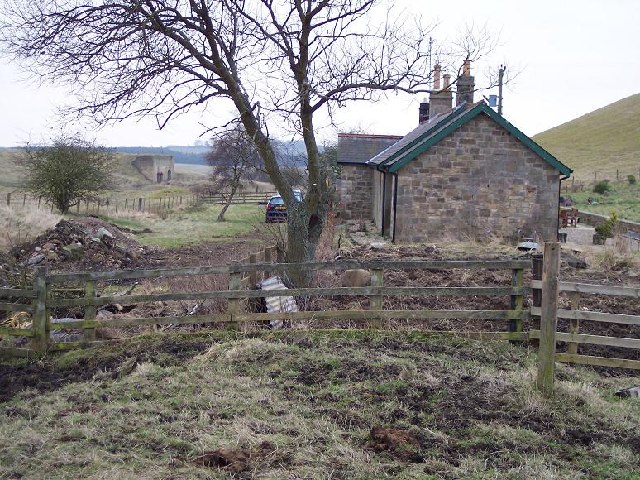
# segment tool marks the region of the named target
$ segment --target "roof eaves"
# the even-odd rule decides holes
[[[483,104],[483,111],[488,114],[491,118],[503,127],[535,153],[542,158],[554,168],[567,177],[574,171],[572,169],[565,165],[525,134],[506,120],[503,116],[498,114],[492,109],[485,104]]]
[[[419,155],[423,153],[438,142],[481,113],[485,113],[540,157],[565,176],[569,176],[574,171],[562,163],[552,155],[498,114],[483,102],[480,102],[454,121],[429,138],[423,143],[388,166],[388,170],[393,173],[397,171]]]

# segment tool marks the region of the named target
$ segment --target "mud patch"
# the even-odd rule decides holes
[[[420,452],[420,443],[417,437],[411,433],[403,430],[390,428],[377,427],[373,427],[369,434],[369,439],[363,448],[379,453],[385,452],[402,461],[419,462],[423,461],[423,456]]]
[[[219,468],[232,473],[239,473],[244,472],[250,469],[250,453],[238,448],[220,448],[203,454],[195,459],[195,463],[201,466],[213,468]]]
[[[54,362],[0,363],[0,402],[6,402],[23,390],[34,389],[41,393],[58,389],[67,384],[90,380],[95,376],[115,378],[130,373],[137,364],[151,361],[161,366],[178,365],[210,348],[212,340],[166,338],[114,347],[110,350],[102,349],[97,354],[80,358],[68,366],[59,366]]]

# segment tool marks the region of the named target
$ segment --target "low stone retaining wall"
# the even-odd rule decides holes
[[[608,219],[608,216],[583,211],[579,211],[580,222],[596,227],[601,224]],[[620,220],[619,223],[622,228],[623,232],[631,232],[640,233],[640,223],[633,222],[625,220]]]

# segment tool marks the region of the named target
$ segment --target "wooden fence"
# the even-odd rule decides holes
[[[262,192],[248,193],[243,191],[235,194],[232,200],[231,204],[260,204],[267,203],[269,198],[278,194],[274,191],[270,192]],[[228,196],[220,194],[201,194],[200,200],[207,203],[217,203],[221,204],[226,203]]]
[[[30,312],[32,324],[29,328],[1,327],[0,335],[15,335],[31,338],[30,348],[4,349],[4,354],[27,355],[52,350],[68,349],[95,343],[96,328],[153,325],[223,324],[236,328],[246,322],[291,321],[310,320],[326,322],[358,320],[377,328],[390,319],[424,320],[435,319],[495,320],[506,322],[506,331],[465,334],[482,338],[495,338],[517,341],[535,340],[539,342],[538,387],[547,394],[553,392],[554,366],[556,361],[598,366],[640,369],[640,360],[583,355],[579,351],[580,345],[587,344],[634,349],[640,349],[640,339],[608,337],[579,332],[580,321],[615,323],[631,326],[640,326],[640,316],[594,312],[580,309],[580,296],[593,294],[640,298],[640,288],[595,285],[558,281],[560,243],[545,243],[545,257],[529,260],[481,261],[361,261],[319,262],[299,264],[283,263],[274,247],[248,257],[244,262],[221,266],[106,272],[48,273],[45,267],[37,268],[31,289],[0,289],[0,312]],[[371,284],[365,287],[297,288],[267,291],[269,297],[295,296],[299,298],[311,298],[321,296],[352,296],[368,298],[369,309],[333,310],[265,313],[247,311],[244,307],[247,300],[264,297],[266,292],[250,289],[265,276],[277,274],[285,278],[294,269],[312,271],[326,270],[340,272],[350,269],[368,269],[371,273]],[[390,270],[445,270],[449,269],[487,269],[511,271],[511,282],[501,286],[412,287],[384,286],[384,272]],[[141,279],[166,279],[174,277],[191,277],[205,275],[224,275],[228,283],[228,290],[120,295],[99,294],[97,286],[105,282],[126,283]],[[201,315],[96,319],[98,307],[117,304],[123,306],[147,302],[192,300],[201,301],[220,298],[227,303],[224,312]],[[509,309],[483,310],[384,309],[384,297],[467,296],[506,296],[511,300]],[[81,342],[55,343],[50,340],[50,331],[80,328],[84,334]],[[81,308],[84,313],[83,318],[60,323],[50,320],[51,309]],[[56,289],[80,284],[84,295],[79,298],[57,298],[52,294]],[[531,288],[533,307],[524,309],[524,297],[530,290],[523,282],[524,269],[533,268]],[[572,309],[558,309],[559,292],[568,292]],[[540,319],[540,328],[523,331],[523,321],[531,317]],[[556,332],[557,318],[568,320],[568,332]],[[567,352],[556,353],[556,342],[567,344]]]
[[[582,295],[593,295],[629,298],[640,298],[640,288],[591,284],[559,281],[560,244],[556,242],[545,243],[544,255],[533,259],[532,297],[533,305],[530,310],[531,316],[540,318],[540,329],[531,329],[528,333],[528,339],[539,340],[539,360],[537,382],[539,388],[548,395],[553,392],[555,362],[574,363],[595,366],[628,368],[640,370],[640,360],[579,354],[580,345],[598,345],[640,350],[640,338],[616,337],[579,333],[580,321],[585,321],[632,326],[640,326],[640,315],[614,314],[583,310],[579,307]],[[558,300],[560,292],[568,292],[571,309],[558,309]],[[568,332],[557,332],[557,319],[568,320]],[[556,343],[566,343],[566,352],[556,352]]]
[[[31,312],[32,325],[30,329],[0,328],[0,335],[19,335],[31,338],[31,348],[14,349],[12,353],[26,355],[32,352],[73,348],[95,342],[95,328],[150,325],[227,324],[237,328],[242,323],[281,320],[292,322],[304,320],[325,321],[360,320],[377,327],[388,319],[432,319],[503,320],[511,331],[481,332],[480,336],[513,340],[526,340],[526,333],[522,331],[523,320],[528,317],[528,311],[523,308],[523,299],[528,290],[523,284],[523,270],[530,267],[529,260],[485,261],[358,261],[320,262],[299,264],[273,263],[278,259],[274,248],[249,257],[247,263],[237,263],[226,266],[197,267],[153,270],[136,270],[109,272],[48,273],[45,267],[37,268],[32,289],[0,289],[0,297],[6,299],[0,305],[0,310]],[[259,281],[263,276],[276,274],[286,278],[292,269],[314,271],[327,270],[339,272],[357,268],[368,269],[372,273],[370,287],[297,288],[267,291],[269,297],[293,296],[311,298],[322,296],[351,296],[368,298],[369,309],[354,310],[308,311],[267,313],[246,311],[242,306],[245,300],[264,297],[266,292],[246,289]],[[503,286],[473,287],[400,287],[384,286],[384,272],[389,269],[398,270],[489,269],[506,269],[511,271],[512,281]],[[203,275],[228,275],[228,290],[192,292],[119,295],[98,295],[98,284],[106,282],[126,283],[141,279],[202,276]],[[227,302],[226,312],[213,314],[157,317],[96,319],[97,308],[112,305],[126,306],[149,302],[184,301],[201,301],[221,298]],[[383,310],[383,301],[386,296],[402,297],[451,296],[507,296],[512,304],[509,310]],[[83,329],[83,342],[51,343],[50,330]],[[52,309],[83,309],[84,318],[57,323],[50,319]],[[81,285],[85,294],[79,298],[57,298],[51,293],[62,287],[66,288]]]

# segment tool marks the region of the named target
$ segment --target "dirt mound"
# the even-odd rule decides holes
[[[72,220],[62,220],[52,229],[48,230],[31,242],[15,247],[10,253],[17,263],[24,267],[39,266],[48,266],[52,270],[103,270],[131,268],[140,264],[139,259],[144,258],[147,248],[127,236],[114,225],[92,217],[85,217]]]

